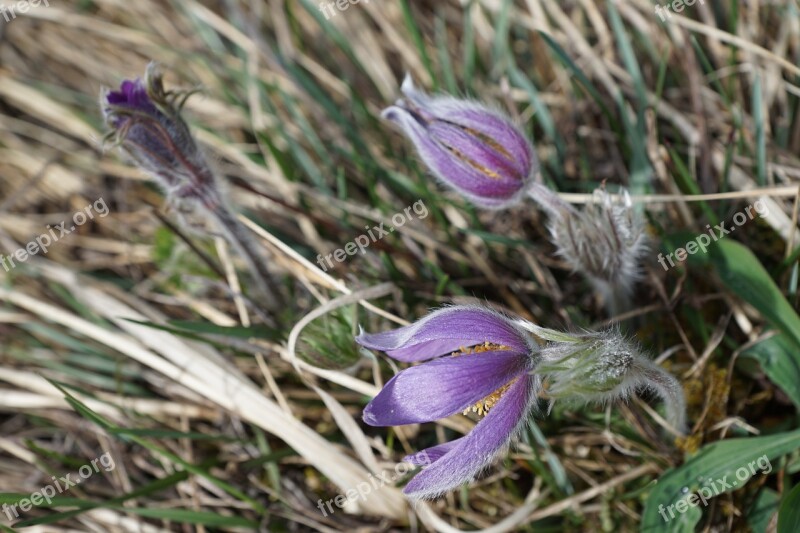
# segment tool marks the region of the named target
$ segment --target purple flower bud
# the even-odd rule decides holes
[[[538,161],[530,142],[508,117],[481,104],[446,96],[430,96],[416,89],[411,78],[407,76],[401,88],[405,98],[383,111],[383,117],[398,124],[413,143],[423,161],[436,177],[480,207],[498,209],[513,205],[524,195],[538,169]]]
[[[186,124],[180,115],[180,110],[188,94],[164,90],[161,73],[155,63],[149,63],[144,80],[125,80],[118,91],[104,90],[101,95],[101,107],[107,124],[112,130],[107,136],[125,150],[139,167],[160,183],[172,200],[189,199],[200,200],[206,208],[214,209],[221,201],[214,175],[197,146]]]

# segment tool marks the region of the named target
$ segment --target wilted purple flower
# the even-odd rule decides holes
[[[356,339],[364,347],[384,351],[390,356],[403,362],[433,361],[406,369],[392,378],[364,410],[364,422],[374,426],[390,426],[427,422],[470,410],[485,416],[467,436],[423,451],[432,463],[409,482],[403,491],[412,498],[432,498],[471,480],[492,462],[494,458],[508,446],[515,435],[524,425],[530,411],[534,408],[541,381],[532,372],[536,365],[537,343],[509,318],[488,309],[464,306],[457,306],[436,311],[412,325],[379,334],[363,334]],[[404,460],[415,462],[412,455]]]
[[[117,91],[102,90],[100,104],[106,123],[111,130],[106,137],[125,150],[138,167],[150,175],[164,190],[169,201],[185,212],[200,211],[211,220],[246,261],[262,293],[271,300],[280,298],[280,292],[271,280],[271,275],[258,245],[227,205],[216,175],[198,147],[180,113],[182,107],[191,92],[166,91],[163,86],[162,75],[156,63],[149,63],[143,80],[125,80]],[[276,303],[267,300],[264,305],[272,308]]]
[[[422,160],[435,176],[480,207],[498,209],[512,205],[524,195],[529,184],[538,170],[538,161],[531,144],[522,132],[503,114],[473,101],[461,100],[448,96],[430,96],[416,89],[408,75],[402,85],[402,91],[406,98],[383,111],[383,117],[398,124],[414,144]]]
[[[404,460],[425,468],[408,483],[403,492],[413,498],[433,498],[471,480],[490,464],[507,447],[535,409],[539,393],[544,391],[551,401],[601,402],[627,398],[636,388],[648,387],[657,391],[667,404],[667,417],[677,430],[683,430],[685,422],[685,406],[682,390],[676,379],[640,354],[637,348],[614,331],[573,335],[542,328],[521,319],[512,319],[488,309],[470,306],[457,306],[436,311],[414,324],[384,333],[360,335],[356,340],[365,347],[386,352],[392,358],[405,362],[429,362],[400,371],[364,409],[363,420],[371,426],[393,426],[434,421],[461,412],[474,412],[484,416],[470,433],[461,438],[429,448]],[[541,347],[533,335],[547,342]]]
[[[127,152],[139,167],[160,183],[172,200],[193,199],[203,202],[209,209],[215,209],[221,201],[214,174],[196,144],[185,122],[180,115],[180,110],[188,94],[164,90],[161,72],[155,63],[149,63],[144,80],[125,80],[118,91],[104,90],[101,95],[101,105],[107,125],[113,129],[109,136]]]

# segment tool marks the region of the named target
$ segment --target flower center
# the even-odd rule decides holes
[[[487,341],[482,344],[468,347],[460,347],[458,351],[451,353],[451,356],[457,356],[475,354],[488,352],[512,350],[509,346],[492,343]]]
[[[480,416],[486,415],[489,411],[500,399],[507,390],[516,382],[518,378],[515,379],[495,391],[486,397],[463,411],[464,416],[471,411],[476,413]],[[461,347],[459,351],[452,353],[452,356],[458,356],[475,354],[498,351],[510,350],[510,347],[503,345],[490,343],[488,341],[482,344],[470,347]]]
[[[498,389],[485,398],[464,410],[462,414],[466,415],[471,411],[478,414],[480,416],[485,416],[489,411],[502,397],[517,380],[519,378],[516,378]]]

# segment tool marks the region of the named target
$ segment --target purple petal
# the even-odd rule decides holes
[[[508,347],[513,351],[527,354],[534,348],[528,344],[528,336],[517,328],[511,321],[499,313],[484,308],[465,306],[456,306],[437,310],[411,325],[385,332],[374,334],[363,334],[356,338],[357,342],[365,347],[386,352],[391,357],[404,362],[423,361],[459,350],[462,347],[476,346],[487,342]]]
[[[437,116],[443,117],[448,121],[473,130],[493,140],[507,152],[516,164],[517,172],[527,177],[535,171],[538,164],[531,145],[527,138],[512,121],[499,113],[479,104],[457,100],[449,97],[443,97],[436,100],[431,106],[435,108]]]
[[[411,463],[416,466],[429,466],[442,457],[461,442],[464,437],[448,441],[448,442],[424,449],[414,454],[409,455],[403,458],[403,462]]]
[[[493,196],[507,196],[515,193],[527,178],[530,169],[526,168],[514,159],[513,155],[499,144],[488,142],[486,138],[482,138],[474,132],[448,120],[435,120],[428,125],[427,130],[428,134],[440,144],[459,153],[461,157],[455,158],[460,167],[473,172],[477,171],[481,176],[481,180],[473,184],[471,188],[478,193]]]
[[[497,178],[489,176],[478,161],[484,159],[476,156],[474,147],[467,146],[463,143],[451,146],[439,141],[428,129],[428,124],[420,122],[421,117],[417,112],[398,106],[392,106],[384,111],[383,117],[397,123],[412,142],[424,164],[441,180],[480,205],[484,205],[484,200],[489,203],[486,207],[494,207],[508,201],[518,193],[524,184],[518,179],[511,177]],[[457,150],[459,154],[453,153],[449,148]],[[470,153],[464,152],[469,149]]]
[[[373,426],[393,426],[427,422],[440,419],[462,411],[493,393],[526,371],[529,358],[517,352],[499,351],[446,357],[404,370],[392,378],[381,391],[364,409],[363,418],[366,423]]]
[[[135,80],[127,80],[123,81],[119,91],[115,91],[109,92],[106,96],[106,100],[108,104],[117,106],[126,107],[138,111],[154,114],[160,113],[149,97],[145,85],[140,79]]]
[[[458,440],[458,444],[452,447],[447,453],[414,477],[404,489],[404,493],[413,498],[433,498],[470,481],[492,462],[497,455],[507,447],[516,432],[526,420],[526,415],[535,400],[537,379],[527,375],[515,383],[468,435]]]

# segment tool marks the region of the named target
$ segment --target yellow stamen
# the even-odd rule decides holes
[[[516,380],[515,379],[492,393],[472,406],[464,410],[463,414],[466,415],[471,411],[476,413],[481,416],[486,415],[489,411],[500,399]],[[457,356],[499,351],[510,350],[511,348],[504,345],[494,344],[487,341],[482,344],[470,347],[461,347],[459,351],[452,353],[452,356]]]
[[[478,163],[459,150],[442,142],[441,144],[456,157],[491,179],[496,180],[502,179],[502,177],[496,172]]]
[[[486,415],[489,411],[502,397],[512,385],[516,382],[518,378],[515,379],[495,391],[485,398],[481,400],[472,406],[464,410],[463,414],[466,415],[471,411],[476,413],[480,416]]]
[[[504,345],[494,344],[487,341],[484,343],[479,345],[468,347],[460,347],[459,351],[451,353],[452,356],[456,356],[472,354],[489,352],[494,351],[504,351],[512,349]]]

